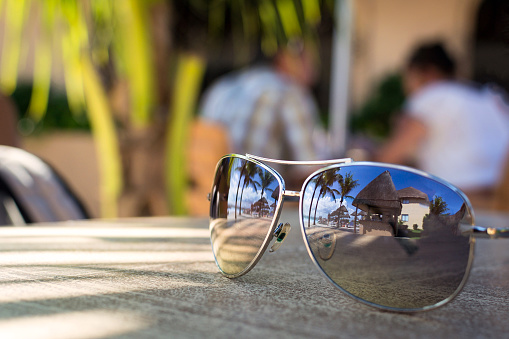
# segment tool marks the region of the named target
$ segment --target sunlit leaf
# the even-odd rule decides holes
[[[47,0],[43,7],[41,6],[42,26],[39,32],[38,40],[36,44],[33,80],[33,89],[29,109],[29,113],[35,121],[41,120],[46,112],[51,83],[52,51],[52,42],[51,35],[55,18],[56,0]]]
[[[36,121],[38,121],[42,119],[46,110],[47,106],[51,82],[51,62],[52,55],[50,45],[46,43],[42,42],[38,44],[35,57],[33,80],[33,90],[29,107],[29,112],[32,118]]]
[[[316,0],[301,0],[304,16],[306,23],[311,24],[309,25],[314,25],[318,24],[321,18],[321,14],[319,2]]]
[[[83,73],[81,59],[81,53],[88,43],[88,36],[86,22],[80,9],[74,1],[61,1],[61,9],[62,17],[66,24],[63,26],[66,28],[62,33],[61,39],[64,73],[66,91],[70,108],[75,113],[81,113],[85,100],[83,85]]]
[[[285,33],[287,38],[290,38],[301,35],[301,27],[299,22],[298,17],[297,11],[293,0],[276,0],[277,7],[280,19]]]
[[[187,142],[189,127],[193,115],[205,69],[205,63],[203,59],[195,55],[187,54],[183,54],[179,58],[175,80],[173,99],[171,110],[172,117],[167,130],[166,151],[165,159],[167,192],[173,213],[178,215],[185,214],[186,210],[184,197],[188,185],[186,168],[184,164],[186,163],[185,151]]]
[[[117,199],[119,198],[122,188],[122,175],[120,153],[114,123],[107,98],[98,75],[91,62],[87,57],[82,57],[83,69],[83,75],[84,87],[87,105],[87,111],[96,143],[96,147],[99,161],[100,181],[100,191],[102,203],[102,217],[113,217],[117,216]]]
[[[91,48],[92,58],[93,62],[102,65],[106,65],[110,59],[110,54],[109,49],[112,44],[114,36],[114,13],[112,0],[91,0],[90,5],[93,25],[95,29],[94,39]]]
[[[1,77],[0,78],[0,85],[5,93],[10,94],[15,89],[17,82],[19,61],[21,54],[21,48],[23,25],[25,21],[26,9],[27,0],[6,0],[5,4],[8,15],[5,16],[5,24],[4,41],[2,51],[2,58],[0,66]]]
[[[119,2],[115,2],[115,9],[119,17],[117,21],[119,36],[121,40],[117,51],[122,54],[119,57],[123,59],[124,66],[130,89],[130,95],[132,118],[134,125],[140,127],[147,126],[151,120],[153,99],[153,74],[150,38],[148,30],[148,19],[145,5],[142,1],[130,0]]]

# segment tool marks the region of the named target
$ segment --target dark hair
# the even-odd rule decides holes
[[[442,43],[429,43],[421,45],[414,50],[407,63],[407,68],[417,68],[422,70],[426,70],[432,67],[436,68],[445,75],[451,77],[455,76],[456,66],[454,59],[447,53]]]

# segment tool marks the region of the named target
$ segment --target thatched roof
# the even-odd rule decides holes
[[[330,216],[336,216],[334,215],[340,216],[344,216],[348,217],[349,215],[348,211],[346,207],[347,206],[342,205],[341,206],[330,214]]]
[[[389,171],[385,171],[374,179],[360,191],[351,204],[364,211],[373,213],[382,214],[386,213],[399,215],[401,212],[401,202]]]
[[[271,198],[275,200],[278,200],[279,196],[279,186],[275,189],[274,189],[271,195]]]
[[[357,212],[355,211],[350,215],[352,216],[364,216],[368,214],[365,211],[361,210]]]
[[[266,197],[263,197],[257,201],[253,204],[253,207],[257,207],[259,206],[264,207],[268,207],[268,203],[266,199],[264,198]]]
[[[421,199],[427,201],[425,202],[429,202],[429,199],[427,194],[415,188],[411,187],[407,187],[397,191],[397,193],[400,199]]]

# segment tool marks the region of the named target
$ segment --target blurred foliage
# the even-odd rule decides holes
[[[257,1],[235,0],[191,0],[187,1],[175,1],[174,4],[176,13],[175,40],[178,45],[196,51],[202,51],[213,48],[220,48],[225,42],[232,43],[233,49],[240,59],[248,55],[254,43],[259,46],[265,55],[274,55],[280,46],[285,45],[291,38],[302,37],[313,38],[316,34],[316,26],[320,22],[323,12],[332,12],[334,5],[334,0],[261,0]]]
[[[381,81],[375,88],[372,94],[360,108],[351,115],[350,126],[350,130],[354,133],[359,133],[377,139],[385,139],[390,135],[395,121],[400,114],[405,98],[402,83],[402,79],[400,74],[391,74],[381,80]]]
[[[79,130],[90,131],[91,126],[87,117],[83,114],[76,115],[72,113],[68,102],[66,92],[51,89],[47,99],[47,107],[45,115],[37,122],[25,114],[28,112],[33,88],[32,84],[26,83],[19,83],[11,96],[11,98],[17,109],[20,121],[19,130],[23,135],[28,135],[34,133],[38,133],[55,130]]]
[[[195,110],[196,102],[207,61],[207,52],[212,48],[221,49],[224,44],[231,43],[240,56],[254,43],[258,44],[265,55],[272,55],[291,38],[313,39],[316,35],[314,27],[320,20],[322,11],[332,11],[334,0],[261,0],[257,1],[235,0],[24,0],[2,0],[0,4],[0,11],[5,11],[5,22],[0,71],[0,88],[7,94],[13,94],[22,112],[28,111],[30,118],[38,126],[75,126],[80,124],[86,113],[96,143],[101,179],[102,214],[106,217],[115,217],[117,208],[117,201],[122,192],[124,182],[118,134],[129,135],[146,135],[149,139],[152,126],[163,126],[167,132],[166,157],[167,195],[170,199],[170,211],[175,214],[185,214],[183,206],[186,172],[182,170],[186,160],[184,151],[187,140],[187,126]],[[15,93],[20,65],[29,48],[34,48],[33,83],[29,104],[22,85]],[[66,95],[71,114],[60,106],[64,101],[51,91],[52,67],[63,67]],[[125,112],[114,103],[112,92],[125,83],[127,107]],[[169,11],[167,26],[158,28],[152,20],[160,9]],[[29,46],[23,38],[29,28],[37,32],[34,46]],[[167,109],[166,124],[161,124],[156,113],[161,111],[160,107]],[[158,89],[165,81],[168,88]]]
[[[259,54],[257,50],[253,50],[254,45],[266,56],[270,57],[294,38],[304,39],[311,45],[317,42],[316,25],[320,22],[323,12],[333,12],[334,0],[264,0],[256,1],[234,0],[190,0],[173,2],[176,14],[174,36],[175,44],[180,48],[204,56],[227,50],[234,50],[234,56],[221,54],[222,59],[232,57],[239,66],[253,60],[253,55]],[[183,79],[176,83],[187,84],[188,89],[176,88],[173,96],[179,103],[172,103],[172,110],[174,125],[170,129],[172,133],[167,142],[166,162],[167,194],[173,202],[173,210],[177,215],[186,213],[182,203],[187,175],[182,166],[186,159],[183,151],[187,135],[186,125],[193,111],[186,96],[197,98],[199,89],[195,76],[198,69],[205,68],[197,65],[190,67],[189,63],[178,62],[179,67],[187,67],[192,81],[184,81],[186,75],[178,71],[174,74],[176,79]],[[198,72],[202,78],[205,72]]]

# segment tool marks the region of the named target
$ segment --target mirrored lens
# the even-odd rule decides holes
[[[270,234],[281,197],[280,183],[277,177],[261,166],[251,161],[237,157],[226,157],[221,160],[218,166],[212,191],[210,217],[211,240],[214,254],[218,265],[222,272],[228,275],[239,275],[253,266],[268,242]]]
[[[365,165],[352,165],[330,169],[315,175],[306,183],[301,207],[302,219],[307,245],[316,262],[330,279],[342,289],[355,297],[387,308],[404,309],[421,309],[436,305],[457,293],[469,269],[471,249],[471,244],[468,236],[461,235],[459,228],[460,223],[471,224],[471,214],[468,206],[462,196],[446,185],[435,180],[416,173],[395,168]]]

